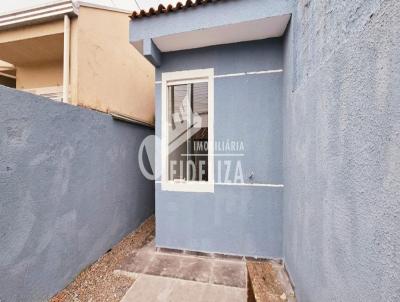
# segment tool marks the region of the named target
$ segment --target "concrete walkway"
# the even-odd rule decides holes
[[[247,291],[247,275],[246,261],[242,258],[170,250],[156,249],[154,242],[154,217],[151,217],[134,232],[130,234],[97,261],[78,275],[75,280],[52,298],[50,302],[70,302],[81,301],[112,302],[185,301],[203,302],[216,301],[246,301]],[[269,300],[279,302],[292,301],[293,291],[282,263],[268,261],[269,265],[263,266],[260,283],[267,286],[262,286]]]
[[[128,291],[121,301],[122,302],[207,302],[245,302],[247,295],[246,290],[242,288],[224,286],[185,280],[165,277],[146,275],[139,275],[133,285]]]
[[[161,252],[156,250],[154,241],[151,241],[135,253],[134,257],[128,257],[122,264],[120,270],[141,274],[169,277],[214,284],[245,288],[247,279],[246,276],[246,262],[242,259],[221,258],[213,257],[207,257],[189,254],[169,252]]]
[[[247,279],[246,270],[246,264],[244,260],[239,258],[229,258],[207,257],[199,255],[161,251],[157,250],[153,240],[136,252],[134,256],[128,257],[121,265],[119,272],[127,275],[131,274],[135,278],[135,282],[120,302],[145,302],[158,301],[185,302],[189,301],[193,302],[214,301],[245,302],[247,297],[246,283]]]

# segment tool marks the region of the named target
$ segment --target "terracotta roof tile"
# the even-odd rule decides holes
[[[221,1],[223,0],[188,0],[183,4],[182,2],[178,2],[175,6],[171,4],[167,5],[165,8],[165,6],[161,4],[156,8],[151,7],[151,8],[146,11],[145,10],[135,11],[130,15],[131,19],[139,19],[145,17],[155,16],[161,14],[165,14],[185,9],[195,7],[200,5],[204,5]]]

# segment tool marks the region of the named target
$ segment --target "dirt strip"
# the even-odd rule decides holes
[[[128,257],[134,256],[136,251],[154,238],[154,215],[148,219],[136,230],[127,236],[107,253],[94,263],[81,272],[65,289],[61,291],[48,301],[51,302],[119,302],[129,288],[133,283],[134,279],[128,276],[114,274],[114,270],[120,269],[120,263]]]
[[[248,302],[295,302],[296,300],[291,284],[283,265],[275,261],[272,260],[268,261],[247,261],[248,279]]]

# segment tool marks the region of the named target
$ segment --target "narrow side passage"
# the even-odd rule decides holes
[[[248,301],[248,293],[255,289],[248,291],[249,286],[248,275],[252,284],[257,281],[251,276],[251,266],[256,266],[256,270],[261,273],[257,283],[263,294],[259,296],[257,290],[253,291],[256,301],[293,302],[290,290],[285,287],[287,283],[284,274],[283,265],[275,261],[256,261],[238,257],[209,254],[205,255],[193,252],[161,249],[156,249],[154,241],[154,216],[147,220],[135,231],[127,236],[111,250],[103,256],[99,260],[79,274],[74,281],[50,300],[50,302],[95,301],[102,302],[140,302],[159,301],[184,302],[191,301],[195,302],[212,301],[243,302]],[[268,300],[263,299],[268,296]]]
[[[116,274],[115,271],[119,269],[124,259],[134,256],[136,251],[145,245],[147,241],[154,239],[154,215],[145,221],[140,227],[130,234],[94,263],[81,272],[69,285],[53,297],[49,302],[66,302],[85,301],[108,302],[119,302],[136,279],[132,275]]]
[[[157,249],[153,239],[137,251],[133,257],[127,257],[121,265],[121,270],[115,273],[125,276],[131,276],[136,280],[121,302],[171,301],[175,302],[198,301],[247,301],[276,302],[287,301],[292,302],[296,301],[290,282],[282,263],[275,261],[258,260],[215,254],[205,254],[196,252],[162,249]]]

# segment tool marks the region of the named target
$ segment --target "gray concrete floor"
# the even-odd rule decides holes
[[[194,302],[245,302],[247,297],[247,292],[244,288],[231,287],[206,283],[159,276],[148,275],[142,274],[144,275],[139,275],[137,279],[120,302],[124,302]]]
[[[246,284],[247,278],[245,261],[241,259],[210,258],[201,256],[156,251],[153,240],[141,249],[137,251],[134,257],[129,257],[122,263],[120,271],[123,274],[134,274],[136,280],[132,286],[121,301],[124,302],[175,301],[173,302],[188,301],[228,301],[237,302],[241,301],[245,302],[247,297]]]

